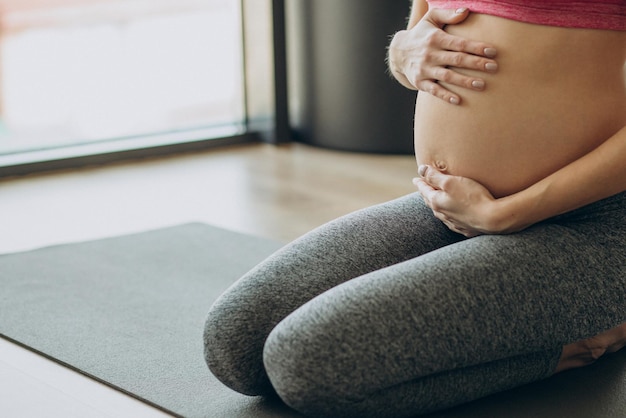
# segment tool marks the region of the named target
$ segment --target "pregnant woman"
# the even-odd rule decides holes
[[[626,2],[622,0],[576,2],[512,1],[414,1],[408,30],[397,32],[389,48],[390,69],[405,87],[422,90],[416,104],[415,148],[418,165],[417,193],[342,217],[309,233],[275,253],[232,286],[212,306],[205,327],[205,356],[210,369],[224,384],[246,395],[278,395],[291,407],[309,416],[412,416],[444,408],[541,379],[570,368],[582,366],[626,344],[626,148]]]

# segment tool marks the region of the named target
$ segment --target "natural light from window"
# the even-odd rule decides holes
[[[239,123],[245,119],[242,65],[241,14],[239,0],[0,0],[0,155],[134,137],[186,131]]]

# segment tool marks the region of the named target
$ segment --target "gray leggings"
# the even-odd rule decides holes
[[[251,396],[277,394],[291,407],[309,416],[380,416],[405,417],[434,411],[551,376],[557,364],[563,345],[592,336],[626,321],[624,290],[626,282],[626,192],[535,225],[519,233],[508,235],[488,235],[467,239],[446,229],[415,194],[344,216],[309,233],[278,251],[229,288],[213,305],[207,319],[204,338],[206,362],[215,376],[232,389]]]

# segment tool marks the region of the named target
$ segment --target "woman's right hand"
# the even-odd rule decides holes
[[[446,9],[434,9],[428,11],[420,21],[413,28],[396,33],[390,43],[388,59],[391,72],[402,85],[410,89],[423,91],[453,104],[460,104],[461,98],[438,83],[439,81],[479,91],[486,87],[483,79],[462,74],[448,67],[462,68],[490,72],[497,72],[497,63],[493,59],[496,55],[496,49],[491,45],[481,42],[469,40],[446,33],[443,29],[446,25],[462,23],[470,13],[467,9],[450,10]]]

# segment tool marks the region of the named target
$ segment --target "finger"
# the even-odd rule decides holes
[[[420,165],[418,168],[418,173],[427,184],[436,190],[441,190],[445,191],[448,189],[448,185],[452,176],[445,174],[434,168],[428,165]]]
[[[455,225],[451,223],[446,223],[446,225],[450,230],[459,234],[465,235],[466,233],[466,231],[464,229],[460,228]]]
[[[433,191],[435,191],[435,189],[427,183],[424,179],[420,178],[415,178],[413,179],[413,183],[417,188],[419,193],[423,195],[424,196],[430,196]]]
[[[473,231],[466,230],[458,232],[463,235],[467,238],[472,238],[481,235],[480,233]]]
[[[431,43],[450,51],[463,52],[478,56],[482,56],[494,59],[497,54],[497,50],[491,45],[483,42],[471,40],[461,37],[449,34],[442,30],[443,31],[437,31],[430,39]]]
[[[457,225],[447,217],[438,212],[434,211],[433,212],[434,216],[442,222],[447,228],[456,233],[466,236],[471,232],[462,227]]]
[[[449,220],[445,213],[445,209],[447,206],[447,196],[445,192],[433,187],[423,179],[418,179],[416,184],[419,192],[427,206],[433,211],[436,217],[445,222]]]
[[[443,67],[435,67],[432,72],[432,79],[442,82],[478,91],[485,90],[486,84],[483,79],[464,75],[453,70]],[[446,88],[440,85],[438,86],[445,89]]]
[[[459,226],[450,221],[444,221],[444,223],[450,230],[454,232],[462,235],[468,238],[476,237],[476,236],[480,235],[480,233],[476,231]]]
[[[493,73],[497,72],[498,68],[498,64],[495,60],[484,58],[480,56],[462,52],[440,50],[431,53],[429,57],[430,63],[437,66],[446,66]]]
[[[430,80],[422,80],[414,83],[415,87],[419,90],[430,94],[451,104],[458,105],[461,103],[461,99],[458,95],[451,92],[444,87]]]
[[[416,186],[426,205],[432,209],[432,200],[435,196],[438,191],[432,187],[421,178],[415,178],[412,183]]]
[[[448,24],[458,24],[464,21],[469,15],[469,10],[466,8],[459,8],[457,9],[432,9],[428,11],[424,18],[432,23],[438,27],[441,28]]]

